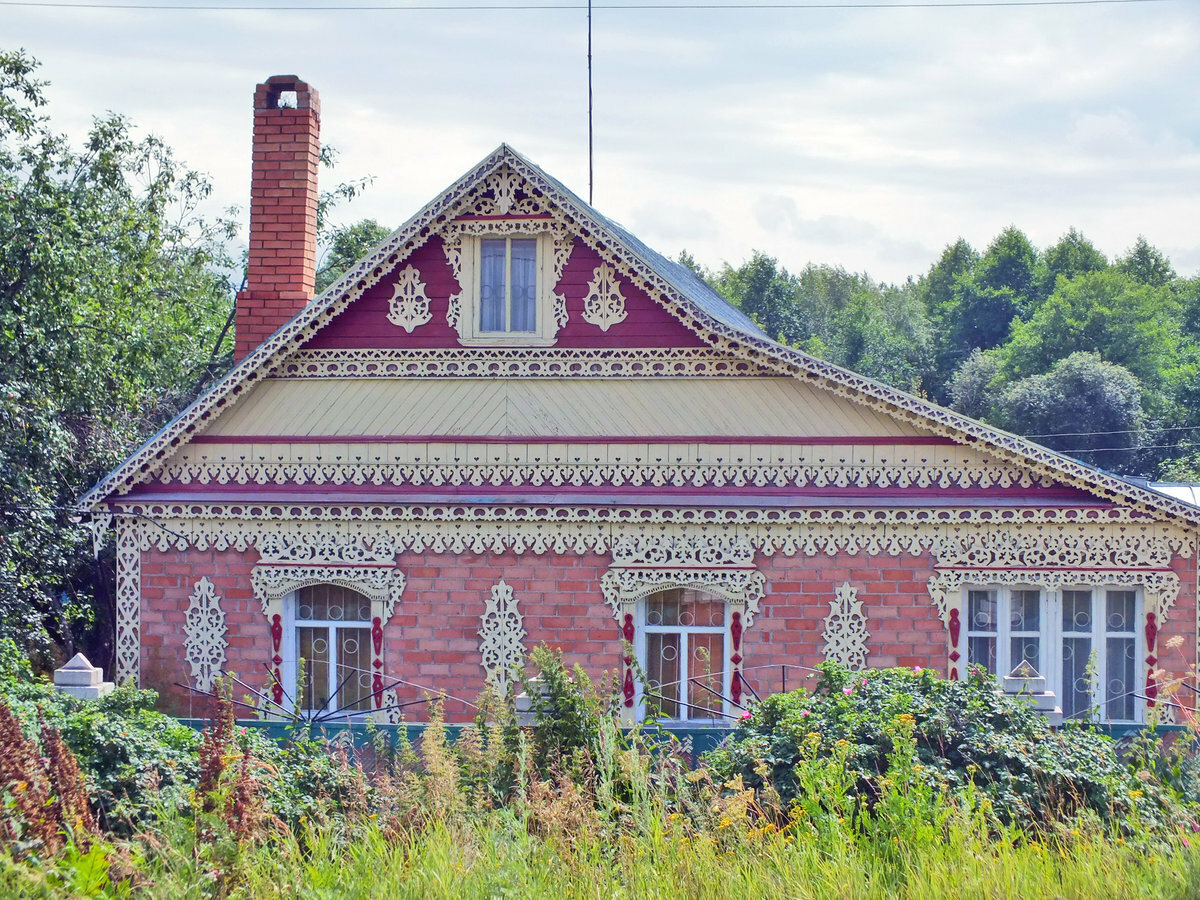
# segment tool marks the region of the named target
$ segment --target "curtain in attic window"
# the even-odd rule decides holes
[[[480,268],[480,331],[506,331],[505,313],[506,291],[506,239],[489,239],[481,241]]]
[[[537,330],[536,310],[537,241],[533,239],[513,239],[511,243],[511,313],[509,331],[532,332]]]

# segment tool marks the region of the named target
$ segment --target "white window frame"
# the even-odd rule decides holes
[[[462,240],[460,285],[463,289],[461,300],[460,343],[465,346],[550,346],[556,342],[557,335],[553,291],[557,278],[554,269],[554,237],[550,232],[527,233],[497,233],[465,235]],[[511,240],[536,240],[536,329],[532,331],[483,331],[480,326],[481,306],[481,293],[480,289],[482,242],[486,240],[506,240],[506,247],[511,248]],[[506,322],[512,313],[506,301]],[[512,252],[507,249],[506,260]]]
[[[290,593],[284,598],[282,624],[284,630],[282,643],[283,649],[282,677],[285,691],[284,705],[295,713],[294,703],[297,693],[297,672],[299,660],[299,627],[328,627],[330,644],[329,689],[331,697],[339,682],[338,671],[336,631],[342,629],[366,629],[367,641],[371,640],[372,621],[368,620],[332,620],[300,619],[297,613],[299,588]],[[299,712],[306,715],[330,713],[338,708],[336,699],[324,708],[311,705],[311,697],[306,697],[306,707]],[[373,712],[374,706],[368,693],[367,709],[346,711],[339,715],[339,721],[348,717],[365,717]],[[359,594],[370,604],[371,598],[351,587],[343,586],[347,590],[352,590]]]
[[[1137,695],[1145,693],[1140,679],[1143,675],[1145,651],[1143,630],[1140,626],[1145,616],[1145,590],[1138,586],[1087,583],[1067,584],[1050,589],[1033,583],[1005,585],[977,583],[963,585],[960,596],[963,626],[958,649],[964,662],[962,678],[971,664],[969,648],[970,637],[995,636],[997,640],[996,675],[998,679],[1009,674],[1014,666],[1010,658],[1011,632],[1009,628],[1012,592],[1035,589],[1041,596],[1039,639],[1041,663],[1037,670],[1046,680],[1047,690],[1053,691],[1064,714],[1072,719],[1082,719],[1065,707],[1063,639],[1077,634],[1088,637],[1096,660],[1095,671],[1096,689],[1092,707],[1098,711],[1097,722],[1140,723],[1145,721],[1146,703]],[[1106,710],[1108,702],[1107,639],[1111,636],[1134,639],[1134,683],[1129,689],[1134,692],[1134,717],[1130,719],[1109,719]],[[1092,625],[1090,633],[1066,632],[1063,627],[1064,591],[1090,591],[1092,595]],[[969,598],[972,591],[994,591],[997,595],[997,628],[995,632],[983,632],[972,627]],[[1107,595],[1109,591],[1134,593],[1133,622],[1128,630],[1120,632],[1109,630],[1107,620]]]
[[[729,661],[730,622],[732,611],[738,607],[730,603],[727,598],[698,588],[666,587],[638,600],[635,615],[635,652],[644,672],[648,672],[648,637],[650,633],[680,634],[681,679],[678,705],[684,716],[679,718],[658,717],[657,721],[664,724],[683,726],[704,726],[729,722],[734,710],[730,701],[732,683],[732,667]],[[721,634],[721,659],[713,659],[712,664],[721,674],[721,711],[726,715],[717,715],[689,717],[685,712],[691,708],[684,705],[688,698],[683,686],[692,675],[683,667],[689,659],[688,633]],[[653,595],[676,589],[692,590],[722,604],[724,624],[717,626],[678,626],[650,625],[647,621],[647,610]],[[636,685],[634,702],[638,721],[646,719],[647,705],[653,699],[645,697],[643,685],[639,681]]]

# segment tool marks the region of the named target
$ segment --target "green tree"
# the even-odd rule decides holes
[[[364,255],[390,235],[391,231],[372,219],[365,219],[347,226],[338,226],[320,236],[319,243],[325,249],[319,266],[316,272],[316,293],[321,293]]]
[[[1000,366],[995,351],[986,352],[976,348],[955,372],[948,386],[948,392],[951,408],[966,415],[979,419],[988,419],[991,415],[997,396],[997,384]]]
[[[1079,275],[1102,270],[1108,267],[1108,260],[1088,239],[1072,227],[1057,243],[1046,249],[1040,258],[1036,276],[1038,298],[1044,301],[1055,289],[1059,278],[1071,279]]]
[[[1010,384],[997,399],[994,414],[997,424],[1010,431],[1033,437],[1040,443],[1093,465],[1116,471],[1130,471],[1130,455],[1125,449],[1137,446],[1142,422],[1141,386],[1137,378],[1124,367],[1106,362],[1095,352],[1076,352],[1057,362],[1049,372],[1030,376]]]
[[[755,320],[768,336],[790,343],[804,335],[805,331],[796,319],[795,305],[797,284],[795,278],[779,266],[777,260],[755,250],[751,259],[736,269],[726,264],[716,276],[716,288],[732,303]]]
[[[1138,239],[1125,255],[1117,259],[1115,265],[1118,270],[1144,284],[1156,287],[1168,286],[1175,278],[1176,274],[1171,264],[1164,254],[1147,242],[1144,236],[1139,235]]]
[[[0,52],[0,541],[0,636],[44,647],[51,633],[70,646],[69,611],[90,611],[94,596],[106,594],[83,536],[67,510],[81,493],[146,435],[169,419],[231,347],[231,337],[225,329],[231,307],[230,261],[223,249],[230,232],[224,222],[206,223],[195,212],[210,190],[203,177],[183,169],[158,138],[135,136],[127,120],[112,114],[96,119],[84,144],[78,148],[53,131],[45,114],[44,84],[35,78],[37,63],[22,52]],[[88,650],[103,661],[104,647]]]
[[[1085,274],[1059,284],[1058,288],[1028,321],[1016,324],[1011,341],[1004,347],[1004,370],[1012,380],[1048,371],[1056,361],[1078,351],[1098,352],[1107,361],[1124,366],[1149,385],[1158,385],[1174,363],[1179,349],[1180,307],[1172,291],[1143,284],[1120,272],[1108,270]]]

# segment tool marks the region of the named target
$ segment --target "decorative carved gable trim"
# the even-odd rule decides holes
[[[603,263],[596,268],[583,301],[584,308],[583,317],[584,321],[597,326],[605,332],[613,325],[624,321],[627,316],[626,301],[620,290],[620,283],[616,273],[607,263]]]
[[[431,321],[430,300],[426,294],[425,285],[418,270],[409,264],[398,274],[389,303],[388,320],[410,333],[416,328]]]
[[[869,633],[867,629],[867,619],[862,602],[858,597],[858,589],[847,582],[837,588],[835,597],[830,603],[830,611],[825,620],[825,625],[822,635],[826,642],[822,651],[826,660],[838,663],[855,672],[864,668],[867,662]]]
[[[524,640],[527,636],[522,616],[512,587],[502,579],[491,589],[484,613],[480,617],[479,648],[486,681],[494,687],[500,697],[506,696],[515,669],[523,664],[525,656]]]
[[[212,691],[217,676],[223,667],[226,659],[227,633],[226,618],[214,585],[207,577],[202,577],[195,585],[185,616],[185,631],[184,653],[197,689],[204,692]]]

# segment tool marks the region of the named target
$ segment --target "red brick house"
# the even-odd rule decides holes
[[[1044,674],[1067,714],[1140,721],[1160,689],[1160,665],[1180,671],[1196,658],[1196,508],[774,342],[687,269],[657,254],[506,145],[489,154],[321,295],[313,298],[319,109],[315,90],[284,75],[257,87],[248,288],[237,298],[237,367],[87,495],[99,529],[116,528],[119,608],[117,679],[160,689],[168,706],[185,712],[190,698],[175,682],[208,685],[219,670],[261,687],[267,715],[293,703],[299,658],[307,662],[306,708],[345,707],[387,718],[428,690],[472,700],[489,680],[502,686],[525,650],[545,641],[594,672],[616,670],[629,719],[654,702],[671,720],[717,720],[823,658],[858,666],[924,666],[958,678],[973,661],[1004,674],[1025,659]],[[645,697],[637,666],[652,682]],[[1183,652],[1164,646],[1178,634]]]

